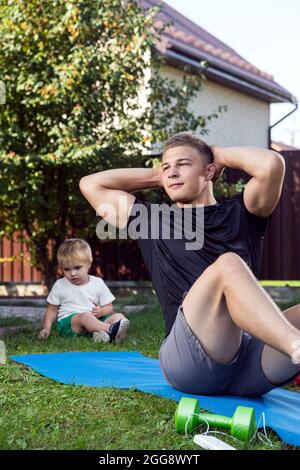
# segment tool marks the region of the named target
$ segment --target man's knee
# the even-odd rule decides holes
[[[237,254],[233,252],[227,252],[221,255],[220,255],[216,261],[217,264],[223,268],[221,269],[226,269],[227,267],[230,269],[236,269],[240,267],[244,267],[246,264],[244,260]]]
[[[247,265],[243,259],[240,256],[233,252],[228,252],[219,256],[219,257],[214,263],[216,271],[219,276],[221,280],[226,280],[230,279],[231,274],[237,272],[241,270],[248,269]]]

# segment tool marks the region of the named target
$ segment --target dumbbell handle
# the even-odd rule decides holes
[[[214,414],[206,413],[202,413],[198,415],[197,416],[197,417],[199,425],[202,424],[207,424],[225,429],[231,429],[232,419],[225,416]]]

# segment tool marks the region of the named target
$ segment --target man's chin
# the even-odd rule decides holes
[[[179,194],[177,198],[176,195],[174,198],[174,195],[171,199],[173,203],[186,204],[190,202],[190,198],[186,197],[185,197],[181,195],[179,197]]]
[[[192,199],[189,195],[185,194],[177,194],[173,192],[174,193],[170,194],[166,191],[166,193],[170,199],[175,205],[175,203],[184,204],[188,204],[190,203]]]

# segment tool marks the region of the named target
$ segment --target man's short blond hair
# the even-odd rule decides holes
[[[79,263],[77,262],[84,263],[85,265],[89,265],[93,262],[92,252],[89,244],[85,240],[76,238],[72,238],[64,241],[58,250],[57,255],[57,259],[59,268],[62,268],[65,263]]]
[[[182,146],[189,146],[196,149],[199,153],[199,154],[204,156],[206,165],[214,162],[213,154],[210,146],[205,142],[201,138],[195,134],[191,132],[180,132],[170,137],[165,143],[163,147],[163,154],[171,148]]]

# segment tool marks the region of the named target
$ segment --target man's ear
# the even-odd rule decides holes
[[[205,180],[208,181],[213,181],[216,175],[217,171],[217,169],[214,163],[210,163],[212,164],[207,165],[205,172]]]

